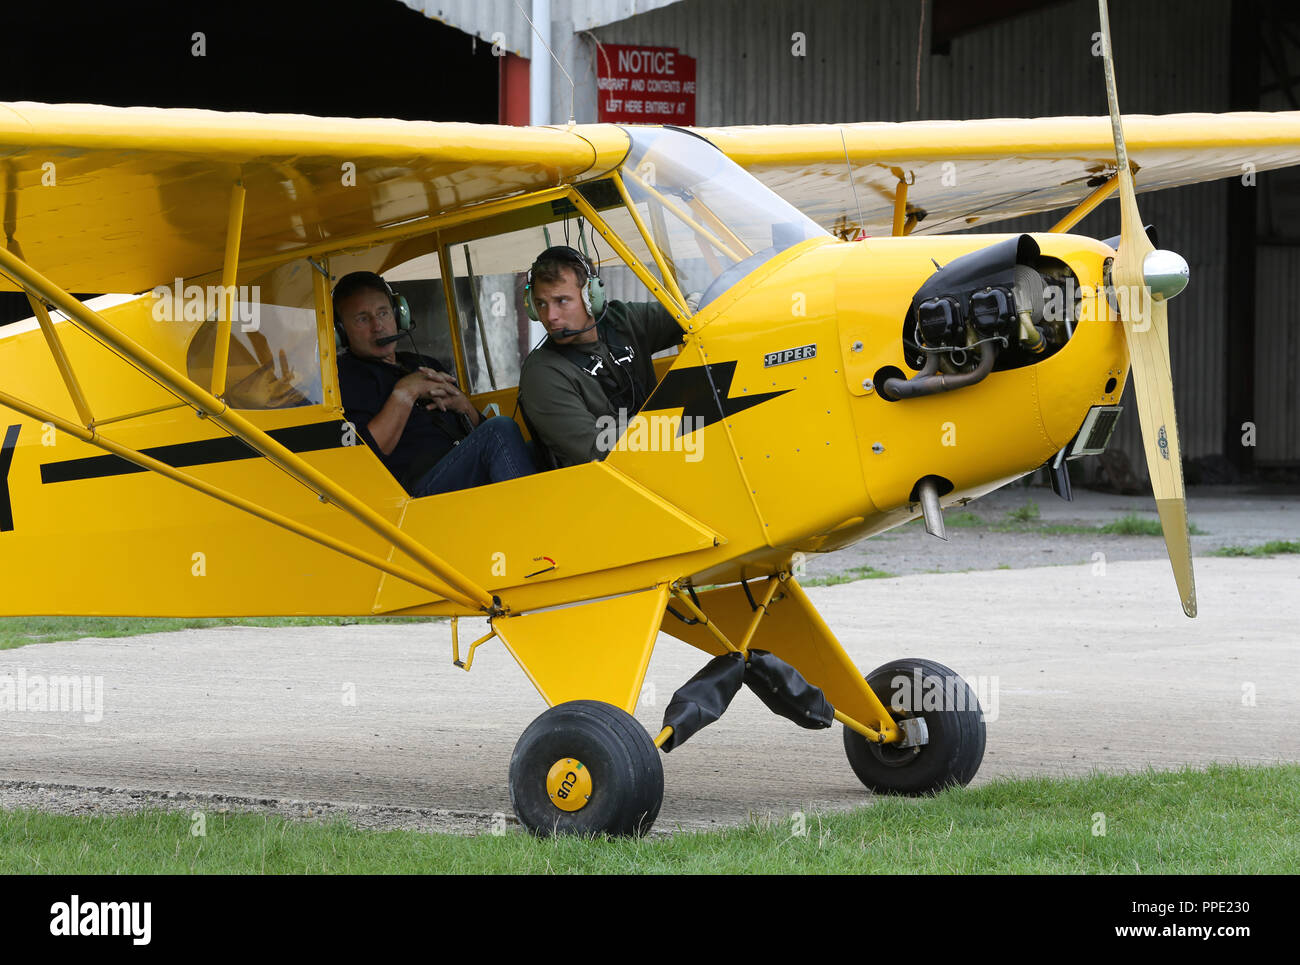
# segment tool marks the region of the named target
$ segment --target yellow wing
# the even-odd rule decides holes
[[[513,194],[602,175],[618,164],[627,149],[626,135],[610,124],[563,129],[138,108],[0,103],[0,166],[4,175],[3,220],[8,245],[67,291],[132,292],[217,270],[222,263],[231,190],[238,181],[247,190],[240,262],[409,222]],[[889,233],[899,181],[908,181],[907,200],[919,232],[934,233],[1075,204],[1115,170],[1109,120],[1099,117],[713,128],[698,132],[828,229],[844,231],[862,224],[870,234]],[[1300,163],[1300,112],[1265,114],[1181,115],[1124,119],[1140,192]],[[16,289],[0,276],[0,289]]]
[[[241,180],[247,192],[240,256],[243,260],[427,217],[464,206],[601,173],[619,162],[627,149],[627,138],[612,127],[594,127],[584,136],[563,130],[387,120],[328,119],[291,115],[15,103],[0,105],[0,163],[4,175],[3,220],[9,246],[66,290],[78,292],[138,292],[177,277],[193,277],[221,267],[232,186]],[[0,279],[0,289],[17,290],[10,280]]]
[[[1057,117],[1053,118],[704,128],[697,131],[791,203],[833,232],[862,225],[869,234],[889,234],[892,220],[899,180],[906,181],[908,209],[919,216],[916,233],[953,232],[982,223],[1075,205],[1116,172],[1110,118]],[[1139,193],[1300,164],[1300,112],[1126,116],[1123,122]]]

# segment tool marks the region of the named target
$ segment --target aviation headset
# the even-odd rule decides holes
[[[583,303],[588,313],[594,320],[598,320],[603,313],[606,303],[606,297],[603,283],[591,262],[578,250],[568,246],[554,246],[542,252],[535,260],[528,270],[524,292],[524,303],[529,318],[535,321],[540,321],[531,293],[534,271],[542,261],[558,261],[572,265],[582,271],[585,279],[580,288]]]
[[[334,311],[334,324],[339,347],[349,345],[344,327],[337,314],[338,304],[338,292],[340,288],[351,287],[358,282],[366,282],[365,286],[357,285],[356,292],[368,288],[384,292],[388,297],[396,319],[398,332],[408,332],[413,326],[410,308],[407,299],[394,291],[384,278],[376,273],[367,271],[356,271],[343,276],[336,284],[331,294]]]

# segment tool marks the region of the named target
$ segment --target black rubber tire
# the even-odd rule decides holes
[[[986,726],[976,696],[967,683],[950,669],[937,662],[915,658],[901,658],[879,667],[866,677],[868,684],[896,720],[916,716],[925,718],[930,742],[919,747],[900,749],[890,745],[878,745],[846,727],[844,731],[845,750],[851,767],[865,786],[873,792],[918,795],[936,793],[950,786],[964,786],[973,779],[982,761],[986,742]],[[905,676],[912,682],[917,668],[921,671],[922,702],[918,709],[909,699],[902,702],[906,710],[897,711],[891,702],[897,676]],[[941,677],[940,693],[951,694],[953,707],[925,710],[924,697],[930,687],[928,680]]]
[[[622,709],[600,701],[576,700],[553,706],[533,721],[518,740],[510,763],[509,788],[512,807],[521,824],[534,835],[544,837],[559,834],[630,836],[648,833],[662,805],[664,786],[662,763],[652,739],[637,720]],[[587,805],[569,813],[552,805],[545,781],[552,764],[565,757],[574,757],[590,770],[593,792]]]

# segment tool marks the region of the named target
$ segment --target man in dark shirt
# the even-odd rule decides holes
[[[370,272],[354,272],[340,279],[333,292],[334,318],[349,350],[338,358],[340,388],[346,418],[412,497],[427,496],[514,478],[537,471],[532,455],[515,422],[507,417],[484,419],[442,366],[430,357],[396,350],[398,298],[380,276]]]
[[[548,339],[525,359],[520,374],[520,403],[534,436],[546,447],[557,466],[567,466],[605,458],[608,446],[620,433],[602,431],[603,426],[622,426],[643,407],[655,385],[652,354],[681,343],[683,330],[659,303],[604,302],[593,267],[576,249],[558,245],[539,254],[529,273],[529,296],[535,316],[547,327]]]

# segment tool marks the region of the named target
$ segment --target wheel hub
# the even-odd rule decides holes
[[[547,790],[552,804],[563,811],[572,812],[582,809],[589,802],[593,789],[593,784],[589,770],[579,761],[573,758],[566,757],[555,762],[551,767],[547,776]]]
[[[922,746],[915,741],[919,733],[925,733],[928,738],[923,719],[907,717],[897,713],[894,720],[905,737],[897,743],[882,744],[868,743],[867,747],[876,760],[887,767],[907,767],[922,753]],[[917,721],[921,726],[920,732],[916,726]]]

